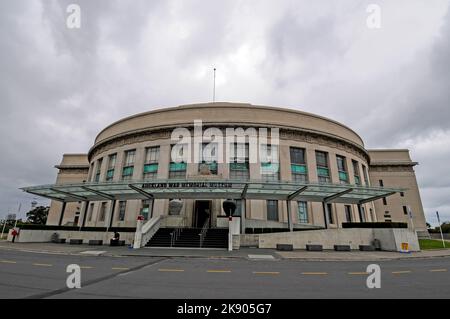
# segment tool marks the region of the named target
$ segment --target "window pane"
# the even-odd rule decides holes
[[[108,168],[111,169],[113,169],[115,167],[117,154],[113,154],[109,156],[108,164]]]
[[[123,174],[121,175],[125,176],[128,176],[133,174],[134,168],[133,166],[127,166],[129,167],[124,167],[123,170]]]
[[[307,174],[307,169],[306,165],[292,164],[291,165],[291,169],[292,173],[305,174]]]
[[[135,150],[125,151],[125,166],[129,166],[134,164],[135,152]]]
[[[146,173],[150,173],[157,172],[158,170],[158,163],[154,163],[152,164],[145,164],[144,167],[144,174]]]
[[[145,164],[154,163],[158,162],[159,158],[159,146],[155,146],[157,147],[151,147],[147,148],[146,153]]]
[[[327,153],[319,151],[316,151],[316,164],[317,166],[328,167],[327,154]]]
[[[123,221],[125,220],[126,206],[126,201],[120,201],[119,204],[119,221]]]
[[[329,172],[328,168],[318,167],[317,170],[317,172],[319,176],[323,176],[327,177],[329,176]]]
[[[172,162],[171,164],[170,162],[170,171],[174,172],[175,171],[185,171],[187,166],[187,164],[182,162],[178,163],[176,163]]]
[[[345,157],[340,156],[336,156],[338,169],[340,171],[346,171],[345,158]]]
[[[274,200],[267,200],[267,220],[278,221],[278,201]]]
[[[213,162],[217,162],[218,160],[218,144],[216,143],[203,143],[202,145],[200,157],[199,157],[201,162],[208,162],[206,163]]]
[[[299,223],[308,223],[308,215],[307,206],[307,202],[301,201],[299,201],[298,204],[298,217]]]
[[[346,181],[347,183],[348,179],[348,174],[345,172],[340,171],[339,174],[339,179],[342,181]]]
[[[345,205],[345,209],[346,219],[347,222],[352,222],[352,217],[351,206],[347,205]]]
[[[363,171],[363,174],[366,186],[370,185],[369,184],[369,180],[368,178],[366,166],[363,165],[362,167]]]
[[[106,180],[108,181],[112,180],[114,176],[114,169],[110,169],[107,171]]]
[[[291,164],[305,164],[305,150],[301,148],[291,147],[290,150],[290,156]]]

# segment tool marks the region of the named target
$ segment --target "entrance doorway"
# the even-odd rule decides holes
[[[209,200],[196,200],[195,203],[194,210],[193,227],[198,228],[202,228],[208,217],[212,217],[211,216],[211,201]],[[211,218],[209,218],[208,229],[211,225]]]

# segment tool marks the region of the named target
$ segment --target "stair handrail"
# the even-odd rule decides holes
[[[204,238],[208,228],[209,224],[209,218],[210,220],[209,216],[204,223],[201,231],[199,234],[200,238],[200,247],[204,246],[203,245]]]
[[[133,245],[134,248],[140,248],[145,246],[146,244],[152,237],[157,231],[160,228],[161,222],[164,218],[164,216],[155,216],[143,224],[141,229],[139,231],[137,228],[135,235],[135,241]]]
[[[183,227],[179,227],[174,230],[174,231],[170,233],[171,237],[171,247],[173,247],[173,246],[181,233],[183,229]]]

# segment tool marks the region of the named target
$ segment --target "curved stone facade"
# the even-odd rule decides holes
[[[218,163],[213,169],[213,174],[204,174],[197,163],[187,163],[181,173],[173,171],[175,166],[171,161],[171,148],[174,143],[170,136],[174,129],[182,127],[194,132],[194,120],[201,120],[204,130],[215,126],[223,132],[230,127],[279,129],[279,160],[278,173],[270,177],[273,181],[281,182],[303,181],[309,183],[327,182],[325,183],[356,185],[357,187],[370,186],[369,173],[371,159],[360,136],[349,128],[335,121],[312,114],[288,109],[237,103],[209,103],[166,108],[135,115],[118,121],[108,126],[99,133],[86,158],[86,164],[89,168],[88,175],[80,177],[88,182],[112,182],[126,180],[130,181],[180,179],[237,179],[242,178],[254,181],[267,179],[261,162],[249,163],[244,175],[236,175],[229,163]],[[152,216],[169,214],[169,200],[157,199],[151,204],[138,200],[129,200],[124,203],[115,203],[114,208],[112,225],[118,227],[134,227],[138,214],[145,214],[146,219]],[[259,225],[266,220],[268,224],[278,223],[279,228],[287,224],[287,201],[248,200],[245,204],[246,226]],[[374,203],[370,202],[359,206],[330,203],[329,228],[341,227],[342,222],[350,221],[354,222],[383,220],[383,213],[375,211]],[[185,199],[179,217],[180,221],[187,226],[198,227],[198,209],[207,210],[210,217],[212,227],[220,226],[220,218],[224,213],[221,207],[222,200],[216,199],[207,201],[200,199]],[[293,222],[297,225],[322,226],[326,223],[323,204],[315,202],[294,202],[290,203],[293,214]],[[85,225],[102,227],[107,225],[113,203],[106,201],[89,203]],[[404,165],[401,169],[412,170],[412,166]],[[376,172],[385,168],[374,166]],[[70,219],[71,213],[64,218]],[[51,208],[56,212],[57,208]]]

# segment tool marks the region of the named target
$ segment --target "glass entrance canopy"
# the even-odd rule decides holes
[[[406,189],[399,189],[379,187],[368,187],[355,185],[278,182],[223,180],[171,180],[164,180],[128,181],[101,183],[58,184],[27,187],[21,188],[24,192],[58,201],[65,202],[118,200],[147,199],[242,199],[279,200],[295,200],[319,202],[332,202],[350,204],[361,204],[392,195]]]

